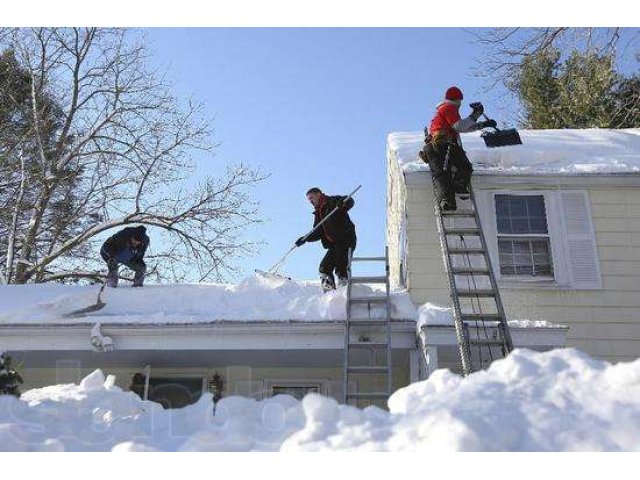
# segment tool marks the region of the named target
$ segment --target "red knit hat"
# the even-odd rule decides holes
[[[445,95],[445,99],[454,101],[463,99],[463,94],[461,90],[457,87],[455,86],[451,86],[453,87],[448,88]]]

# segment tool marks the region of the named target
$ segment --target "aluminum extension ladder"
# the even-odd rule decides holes
[[[463,209],[452,211],[442,210],[436,198],[434,184],[434,205],[451,303],[453,308],[455,328],[463,374],[466,376],[488,366],[494,359],[506,357],[513,349],[513,344],[482,228],[473,190],[470,184],[468,197],[456,195],[459,204],[464,204]]]
[[[385,404],[391,393],[392,387],[391,340],[391,308],[389,274],[388,247],[385,247],[385,257],[352,257],[350,252],[348,276],[345,332],[343,402],[357,406],[363,406],[363,401],[369,401],[369,404]],[[384,264],[384,275],[376,276],[352,276],[352,262],[378,262]],[[385,286],[384,292],[365,295],[354,294],[354,285],[381,284]]]

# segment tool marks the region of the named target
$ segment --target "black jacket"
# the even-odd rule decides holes
[[[356,233],[355,226],[347,213],[355,204],[353,198],[350,198],[344,207],[336,212],[319,228],[306,239],[311,242],[321,240],[323,247],[328,249],[334,245],[343,245],[355,248],[356,242]],[[323,196],[320,206],[314,212],[314,227],[330,213],[334,210],[340,200],[346,199],[346,196]]]
[[[131,248],[131,239],[134,237],[142,237],[142,244],[133,251],[133,258],[130,260],[142,260],[149,245],[150,240],[146,233],[146,228],[141,226],[139,227],[128,227],[121,230],[106,240],[102,247],[101,252],[104,256],[117,257],[119,253]]]

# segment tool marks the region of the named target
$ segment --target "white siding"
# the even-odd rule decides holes
[[[568,218],[565,231],[552,237],[554,264],[561,254],[557,250],[566,250],[571,271],[561,271],[554,285],[539,285],[500,280],[502,298],[509,317],[548,321],[569,325],[568,345],[579,348],[595,356],[612,361],[630,360],[640,357],[640,189],[635,187],[613,186],[574,186],[569,187],[555,186],[558,204],[552,206],[554,212]],[[431,183],[425,181],[406,184],[408,288],[414,302],[419,305],[427,301],[448,306],[449,300],[435,218],[433,212]],[[524,183],[520,186],[513,186],[511,191],[545,190],[550,188]],[[483,222],[490,204],[477,186],[477,191],[483,213]],[[402,206],[396,204],[389,212],[389,221],[400,217]],[[389,182],[403,182],[403,178],[390,168]],[[495,239],[487,238],[489,244],[495,252]],[[389,240],[394,236],[388,231]],[[557,244],[566,241],[564,246]]]

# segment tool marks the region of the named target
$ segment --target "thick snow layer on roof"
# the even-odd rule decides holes
[[[417,327],[418,331],[424,327],[433,326],[454,326],[453,309],[439,306],[427,302],[418,308],[417,315]],[[563,325],[555,324],[545,320],[512,319],[508,321],[509,326],[515,328],[567,328]]]
[[[89,322],[116,323],[143,323],[152,324],[210,322],[219,320],[234,321],[310,321],[341,320],[346,317],[346,292],[344,288],[323,295],[319,282],[290,280],[257,276],[247,278],[238,284],[151,285],[140,288],[120,287],[116,289],[107,288],[101,299],[107,303],[103,309],[83,317],[64,319],[63,314],[95,303],[99,287],[51,285],[0,286],[0,324],[57,323],[85,323]],[[416,310],[408,294],[403,289],[392,293],[392,318],[414,320],[416,315]],[[376,295],[374,288],[366,286],[357,286],[356,295]],[[379,309],[371,313],[374,317],[383,315],[383,311]]]
[[[20,399],[0,395],[0,451],[298,451],[302,450],[427,451],[640,451],[640,360],[612,365],[592,358],[575,349],[561,349],[543,353],[516,349],[507,359],[495,361],[487,371],[476,373],[465,379],[446,370],[437,370],[429,379],[396,391],[388,401],[389,412],[373,407],[362,410],[310,393],[301,402],[286,394],[259,401],[237,396],[225,397],[219,402],[214,417],[211,394],[204,394],[197,403],[181,409],[166,410],[159,404],[141,401],[133,392],[124,392],[114,384],[114,378],[97,370],[78,384],[59,385],[26,391]]]
[[[523,145],[494,148],[487,148],[478,131],[462,135],[463,145],[476,172],[508,174],[586,174],[609,173],[640,173],[640,129],[623,129],[619,130],[603,129],[567,129],[563,130],[519,130]],[[428,166],[417,156],[424,143],[424,132],[400,132],[388,134],[388,150],[395,153],[395,157],[405,172],[428,170]]]

